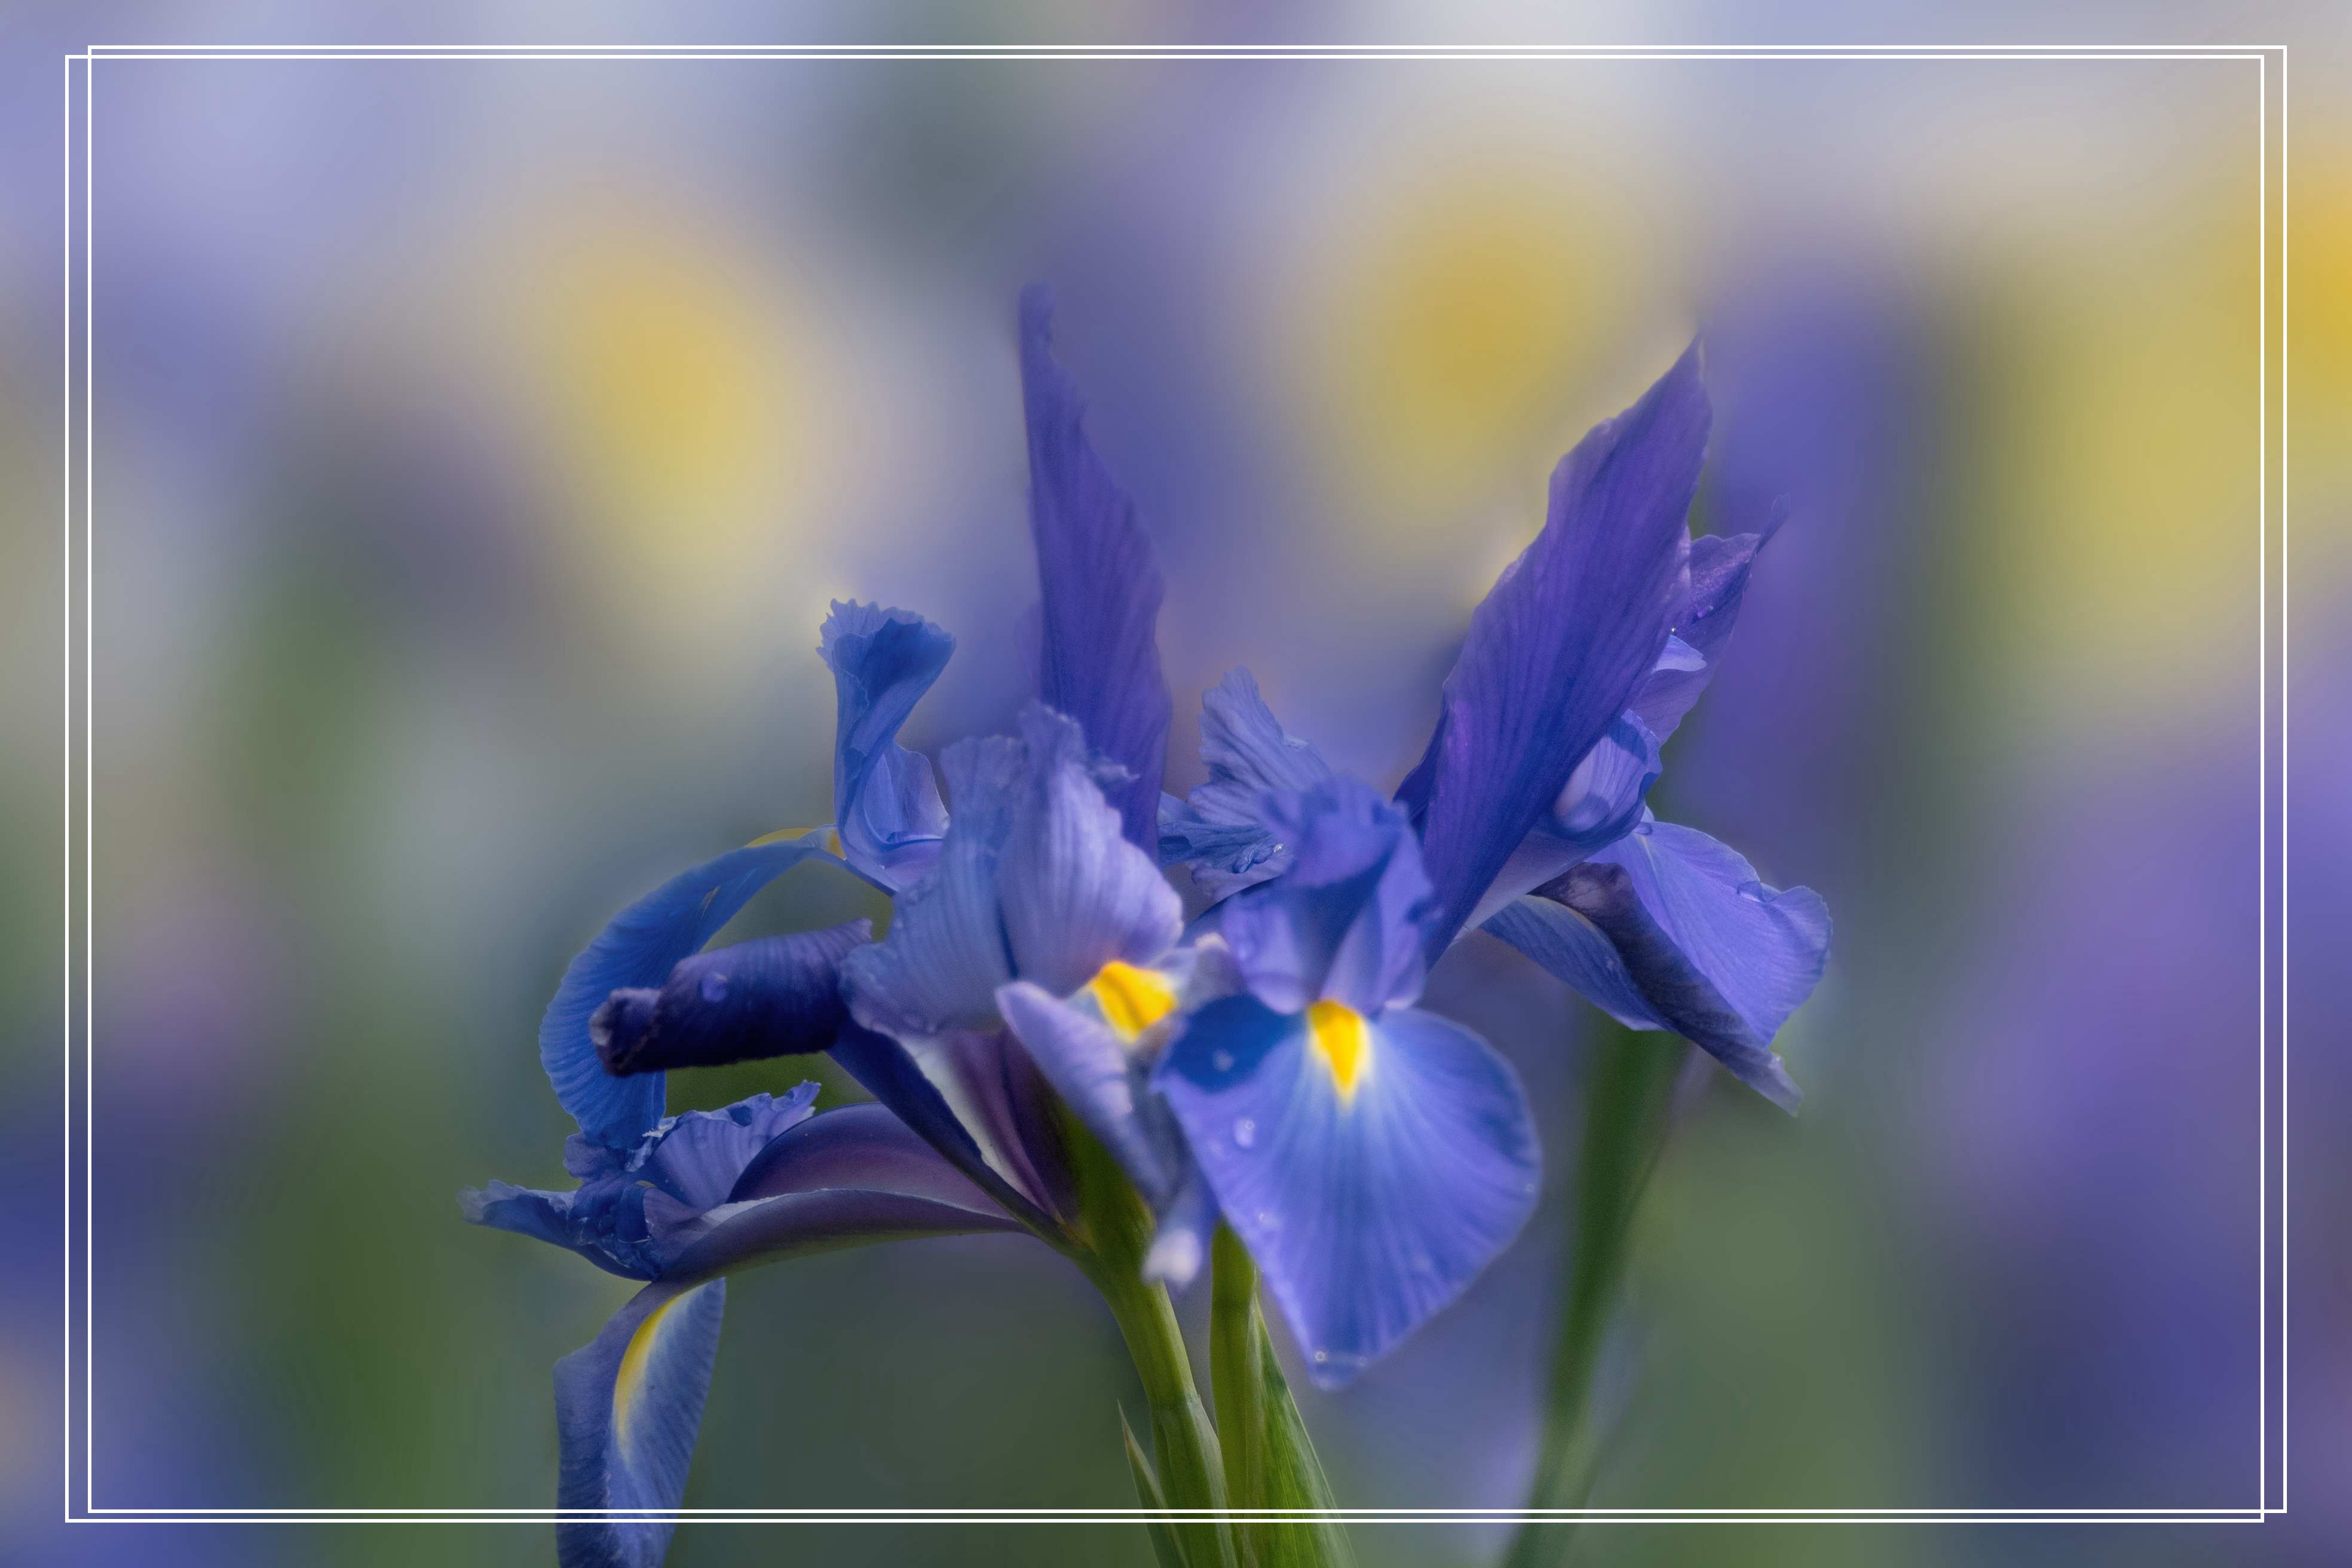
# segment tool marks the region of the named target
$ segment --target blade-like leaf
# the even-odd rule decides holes
[[[1119,1414],[1124,1447],[1141,1507],[1163,1513],[1168,1506],[1150,1460],[1141,1448],[1121,1406]],[[1166,1518],[1148,1519],[1146,1526],[1159,1568],[1190,1568],[1175,1531]]]
[[[1212,1374],[1229,1503],[1237,1510],[1330,1510],[1338,1506],[1271,1344],[1257,1297],[1255,1268],[1233,1231],[1220,1226],[1214,1244],[1211,1336]],[[1344,1526],[1332,1520],[1277,1520],[1237,1518],[1235,1532],[1244,1568],[1352,1568],[1353,1559]]]
[[[1602,1443],[1591,1399],[1601,1351],[1617,1310],[1636,1209],[1670,1130],[1675,1086],[1690,1048],[1683,1042],[1609,1024],[1596,1024],[1578,1161],[1572,1244],[1569,1251],[1564,1312],[1555,1345],[1543,1444],[1528,1501],[1530,1509],[1575,1509],[1586,1504]],[[1551,1568],[1568,1563],[1577,1531],[1573,1519],[1523,1522],[1506,1558],[1507,1568]]]

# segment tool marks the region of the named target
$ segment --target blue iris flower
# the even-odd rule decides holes
[[[761,840],[686,871],[622,912],[569,967],[541,1029],[541,1061],[581,1131],[566,1150],[574,1192],[493,1187],[466,1198],[469,1218],[562,1245],[647,1287],[558,1373],[566,1507],[675,1509],[709,1385],[727,1272],[771,1258],[888,1237],[1023,1227],[1084,1258],[1065,1108],[1116,1158],[1159,1220],[1144,1272],[1177,1286],[1197,1274],[1221,1215],[1245,1242],[1322,1384],[1342,1384],[1458,1295],[1526,1222],[1540,1180],[1534,1125],[1512,1068],[1472,1032],[1416,1006],[1429,965],[1474,925],[1511,942],[1632,1026],[1680,1031],[1784,1105],[1796,1095],[1769,1042],[1820,975],[1829,928],[1817,897],[1765,888],[1735,853],[1647,812],[1662,745],[1705,687],[1734,619],[1762,532],[1693,542],[1685,526],[1710,422],[1694,350],[1625,414],[1594,429],[1554,472],[1546,525],[1475,613],[1426,752],[1391,800],[1342,775],[1278,724],[1244,670],[1203,699],[1204,784],[1182,803],[1160,795],[1171,706],[1155,640],[1163,588],[1148,534],[1089,441],[1076,387],[1051,353],[1049,300],[1035,289],[1021,300],[1020,351],[1041,601],[1030,626],[1037,695],[1012,734],[958,742],[933,765],[895,739],[954,647],[945,631],[908,612],[835,604],[820,639],[839,700],[832,826]],[[864,922],[703,951],[761,887],[805,861],[829,862],[893,894],[893,923],[878,943]],[[666,1068],[827,1049],[880,1103],[810,1115],[814,1089],[665,1119]],[[567,1564],[656,1562],[668,1523],[568,1522]],[[1162,864],[1180,862],[1218,903],[1189,933]]]
[[[1307,790],[1272,793],[1262,805],[1289,863],[1282,875],[1234,899],[1220,923],[1245,990],[1201,1008],[1153,1074],[1225,1215],[1248,1247],[1324,1386],[1339,1387],[1458,1295],[1519,1230],[1536,1202],[1541,1163],[1531,1116],[1512,1068],[1469,1029],[1412,1005],[1423,985],[1427,933],[1438,909],[1407,814],[1357,780],[1334,776]]]
[[[1395,794],[1418,827],[1438,904],[1428,928],[1431,956],[1474,926],[1510,942],[1629,1026],[1682,1033],[1774,1102],[1793,1110],[1800,1095],[1770,1042],[1820,979],[1831,927],[1822,900],[1808,889],[1773,889],[1735,852],[1696,830],[1655,821],[1644,800],[1661,771],[1660,749],[1704,690],[1727,645],[1757,554],[1778,523],[1777,513],[1754,532],[1689,539],[1685,525],[1711,419],[1694,348],[1624,414],[1595,428],[1557,468],[1545,526],[1475,611],[1425,753]],[[1282,731],[1245,672],[1235,672],[1204,699],[1202,749],[1211,777],[1185,801],[1162,800],[1161,850],[1218,898],[1284,874],[1292,853],[1265,805],[1270,792],[1310,786],[1331,776],[1319,753]]]

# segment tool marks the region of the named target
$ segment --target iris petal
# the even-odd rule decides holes
[[[896,735],[916,703],[936,680],[954,649],[952,636],[913,613],[852,602],[834,602],[821,631],[820,655],[835,674],[837,702],[835,783],[836,824],[849,862],[892,888],[908,885],[928,869],[948,823],[929,759],[897,745]]]
[[[1201,755],[1209,777],[1182,802],[1162,797],[1160,853],[1164,863],[1192,865],[1195,880],[1213,900],[1280,874],[1288,866],[1288,851],[1265,821],[1261,805],[1267,790],[1307,790],[1331,778],[1332,769],[1311,744],[1285,731],[1263,700],[1254,677],[1246,668],[1235,668],[1202,696]]]
[[[1440,729],[1401,797],[1426,801],[1423,845],[1440,908],[1430,936],[1433,955],[1452,941],[1507,859],[1548,810],[1657,660],[1686,589],[1687,514],[1697,479],[1710,417],[1694,349],[1625,413],[1592,430],[1554,470],[1546,525],[1475,612],[1461,654],[1446,682]]]
[[[561,1455],[558,1507],[566,1510],[676,1510],[680,1504],[710,1383],[723,1312],[725,1274],[753,1265],[884,1240],[1015,1229],[1011,1218],[926,1195],[853,1187],[826,1187],[728,1205],[689,1224],[673,1270],[627,1302],[590,1345],[557,1363],[555,1380]],[[659,1563],[675,1527],[675,1518],[649,1517],[560,1521],[559,1559],[567,1568],[603,1565],[650,1568]],[[843,1114],[835,1111],[804,1125],[814,1128]]]
[[[1050,1229],[1061,1209],[1062,1172],[1046,1150],[1052,1138],[1039,1110],[1045,1090],[1033,1063],[999,1032],[961,1031],[902,1040],[869,1028],[845,1029],[831,1054],[858,1083],[994,1200],[1034,1228]]]
[[[610,1146],[626,1147],[662,1119],[666,1081],[659,1071],[618,1079],[607,1071],[592,1036],[591,1018],[616,989],[660,987],[678,963],[699,951],[760,890],[789,868],[809,859],[838,860],[825,850],[821,830],[795,839],[763,843],[729,852],[670,879],[625,910],[570,963],[541,1021],[539,1055],[559,1100],[587,1135]]]
[[[656,1282],[632,1298],[587,1347],[558,1362],[554,1376],[561,1455],[558,1507],[563,1510],[675,1510],[680,1505],[711,1377],[723,1316],[725,1284],[716,1279],[696,1287]],[[676,1527],[675,1517],[562,1519],[557,1527],[559,1562],[566,1568],[657,1568]]]
[[[1088,763],[1084,738],[1073,721],[1033,704],[1019,720],[1026,752],[1025,781],[999,868],[999,897],[1014,973],[1056,994],[1070,994],[1111,962],[1146,963],[1166,952],[1181,934],[1181,902],[1153,856],[1122,837],[1120,821]]]
[[[1643,906],[1756,1032],[1769,1040],[1815,987],[1825,964],[1832,927],[1825,904],[1811,889],[1773,889],[1762,883],[1746,858],[1702,832],[1671,823],[1652,823],[1601,852],[1594,859],[1623,866]]]
[[[1635,711],[1622,712],[1601,742],[1578,764],[1551,811],[1510,855],[1471,913],[1471,924],[1479,925],[1517,898],[1622,837],[1641,819],[1647,793],[1664,770],[1656,740]]]
[[[1031,479],[1030,515],[1043,593],[1038,653],[1039,695],[1046,705],[1075,719],[1091,748],[1118,763],[1129,776],[1111,795],[1129,840],[1148,849],[1156,844],[1156,816],[1171,708],[1156,644],[1156,621],[1164,590],[1151,542],[1137,520],[1132,502],[1109,474],[1087,437],[1083,403],[1073,382],[1051,354],[1051,295],[1034,286],[1020,300],[1020,347]]]
[[[1767,531],[1727,536],[1708,535],[1693,540],[1690,556],[1690,586],[1675,617],[1675,631],[1666,650],[1638,689],[1631,707],[1663,744],[1705,690],[1728,641],[1756,557],[1771,532]]]
[[[897,898],[891,928],[884,941],[848,953],[841,966],[852,1014],[866,1028],[898,1037],[939,1035],[956,1028],[985,1028],[994,1025],[994,991],[1013,977],[996,886],[997,868],[1027,758],[1021,742],[1000,737],[962,741],[943,752],[955,816],[931,877]]]
[[[1292,847],[1292,865],[1283,877],[1239,894],[1220,908],[1218,925],[1242,976],[1255,994],[1278,1011],[1297,1012],[1318,999],[1331,998],[1367,1012],[1417,997],[1425,975],[1423,943],[1431,889],[1405,814],[1360,781],[1339,774],[1311,791],[1266,795],[1263,808],[1272,829]]]
[[[1541,1161],[1531,1118],[1511,1067],[1467,1029],[1416,1009],[1393,1009],[1363,1023],[1366,1053],[1346,1094],[1311,1042],[1305,1016],[1277,1014],[1246,995],[1213,1004],[1197,1016],[1156,1074],[1224,1214],[1246,1245],[1309,1358],[1311,1375],[1323,1387],[1340,1387],[1454,1298],[1517,1233],[1536,1201]]]
[[[1770,1047],[1780,1026],[1817,983],[1826,959],[1831,925],[1822,900],[1808,889],[1774,889],[1759,881],[1746,860],[1706,836],[1666,824],[1653,824],[1491,918],[1485,928],[1517,948],[1630,1027],[1672,1030],[1706,1049],[1738,1077],[1785,1109],[1794,1110],[1801,1094]]]
[[[1056,1091],[1114,1156],[1156,1207],[1171,1198],[1186,1165],[1174,1129],[1120,1039],[1109,1027],[1034,984],[1017,981],[1000,991],[999,1004],[1013,1034]]]
[[[860,920],[825,930],[768,938],[707,952],[679,962],[660,989],[624,989],[591,1016],[590,1033],[608,1070],[617,1076],[825,1050],[848,1017],[840,995],[840,959],[871,940],[870,921]]]
[[[883,1104],[866,1103],[842,1106],[794,1125],[765,1145],[742,1169],[726,1197],[730,1204],[820,1188],[860,1188],[898,1193],[989,1213],[993,1205],[989,1199]]]

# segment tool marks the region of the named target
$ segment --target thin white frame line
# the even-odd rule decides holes
[[[62,1236],[66,1243],[62,1278],[64,1324],[60,1366],[63,1387],[65,1440],[60,1449],[63,1505],[68,1516],[72,1509],[71,1442],[75,1393],[71,1352],[74,1321],[71,1244],[73,1227],[72,1139],[73,898],[73,664],[70,656],[73,604],[72,586],[74,321],[72,194],[74,62],[70,56],[63,61],[61,276],[62,289],[61,524],[62,576],[61,634],[63,641],[61,720],[63,904],[61,1008],[63,1044],[61,1076]]]
[[[2268,1508],[2269,1257],[2268,1011],[2268,870],[2267,668],[2269,663],[2267,505],[2268,454],[2268,149],[2267,55],[2260,66],[2258,104],[2258,375],[2257,732],[2258,811],[2257,837],[2258,956],[2257,971],[2258,1159],[2258,1495],[2261,1507]]]
[[[544,49],[467,54],[388,53],[336,48],[290,53],[235,52],[192,55],[165,50],[110,51],[104,58],[123,60],[386,60],[451,59],[473,62],[561,59],[594,62],[643,60],[697,61],[797,59],[906,61],[982,59],[999,61],[1093,59],[1114,60],[1258,61],[1380,60],[1410,61],[1556,61],[1564,59],[1683,61],[1785,60],[1866,63],[1891,60],[1929,61],[2261,60],[2267,57],[2253,51],[2177,51],[2159,54],[2042,51],[2030,54],[1961,51],[1892,51],[1868,55],[1825,53],[1753,55],[1736,53],[1662,52],[1646,48],[1608,52],[1507,51],[1465,48],[1415,55],[1335,56],[1318,52],[1173,52],[1159,49],[1108,49],[1084,56],[1032,52],[972,55],[961,51],[812,53],[797,49],[682,53],[672,52],[599,53]]]
[[[1970,1518],[1931,1516],[1858,1518],[1835,1510],[1808,1515],[1739,1514],[1699,1518],[1672,1513],[1535,1515],[1532,1521],[1629,1525],[1786,1525],[1854,1524],[1898,1525],[1914,1523],[2016,1525],[2260,1525],[2268,1515],[2243,1510],[2226,1516],[2135,1519],[2018,1517]],[[385,1519],[356,1515],[308,1520],[267,1517],[192,1520],[173,1517],[76,1518],[74,1523],[189,1525],[317,1524],[469,1525],[478,1527],[578,1521],[512,1518],[488,1519],[424,1517]],[[789,1521],[841,1525],[897,1524],[1087,1524],[1148,1523],[1167,1519],[1167,1514],[1139,1511],[1126,1518],[1041,1516],[1009,1518],[995,1515],[947,1513],[908,1518],[893,1514],[816,1513]],[[1297,1516],[1297,1521],[1328,1521],[1355,1524],[1449,1524],[1525,1521],[1528,1516],[1502,1514],[1465,1517],[1444,1514],[1411,1514],[1366,1517],[1341,1510]],[[761,1515],[684,1519],[694,1525],[770,1525],[785,1521]]]
[[[112,1509],[100,1510],[100,1521],[120,1519],[238,1522],[256,1516],[310,1515],[383,1520],[431,1519],[475,1520],[483,1522],[541,1522],[546,1521],[744,1518],[900,1518],[1126,1520],[1172,1518],[1314,1519],[1345,1515],[1375,1521],[1406,1518],[1468,1520],[1505,1519],[1560,1520],[1623,1516],[1685,1518],[1816,1518],[1832,1514],[1893,1521],[1928,1517],[1958,1521],[2039,1520],[2097,1521],[2245,1520],[2268,1511],[2247,1509],[1931,1509],[1745,1508],[1692,1509],[1642,1508],[1527,1509],[1477,1508],[1209,1509],[954,1507],[898,1509],[714,1507],[696,1509],[355,1509],[352,1510]]]
[[[1009,54],[1042,53],[1060,58],[1096,58],[1113,51],[1145,50],[1188,58],[1237,54],[1284,57],[1306,53],[1312,58],[1414,58],[1446,49],[1478,49],[1514,53],[1603,54],[1633,48],[1684,56],[1731,49],[1745,57],[1771,58],[1807,52],[1872,55],[1891,51],[2013,55],[2050,50],[2161,56],[2185,50],[2284,50],[2280,43],[2183,44],[1821,43],[1693,44],[1486,43],[1467,42],[1318,44],[1253,44],[1118,43],[1097,45],[1012,42],[941,45],[879,43],[822,43],[771,45],[607,43],[547,44],[463,43],[446,44],[98,43],[86,46],[90,53],[170,52],[199,57],[239,52],[298,54],[329,48],[397,57],[420,53],[457,56],[540,50],[583,54],[677,54],[709,51],[750,55],[784,51],[822,57],[870,52],[902,58],[947,48],[965,57],[997,58]]]
[[[1565,59],[1741,60],[2255,60],[2258,63],[2258,427],[2263,468],[2258,475],[2258,826],[2264,858],[2258,863],[2259,1476],[2262,1496],[2255,1510],[1750,1510],[1741,1519],[1853,1520],[1876,1522],[1968,1519],[2123,1522],[2135,1520],[2258,1520],[2286,1512],[2286,1039],[2285,1038],[2287,590],[2284,580],[2289,542],[2285,517],[2287,435],[2282,423],[2281,1505],[2268,1506],[2267,659],[2268,58],[2274,50],[2282,66],[2281,420],[2286,418],[2287,46],[89,46],[66,57],[66,1416],[70,1438],[71,1400],[71,146],[72,62],[83,63],[84,155],[84,871],[94,878],[94,59]],[[385,1522],[629,1516],[624,1510],[100,1510],[94,1504],[94,1420],[85,1420],[86,1520],[72,1515],[69,1460],[65,1470],[67,1517],[70,1522],[192,1522],[200,1514],[222,1522]],[[94,1216],[87,1204],[94,1186],[94,887],[84,890],[84,1029],[92,1048],[84,1050],[84,1314],[94,1287]],[[1733,1517],[1731,1510],[1405,1510],[1408,1518],[1623,1518],[1634,1521]],[[751,1510],[755,1518],[866,1519],[904,1517],[908,1510]],[[94,1317],[85,1336],[84,1400],[94,1416]],[[720,1510],[717,1522],[744,1520],[744,1510]],[[1298,1515],[1352,1520],[1349,1510]],[[691,1510],[652,1510],[663,1517],[701,1517]],[[1129,1517],[1121,1510],[1072,1517]]]
[[[2281,1390],[2279,1418],[2281,1475],[2280,1513],[2287,1512],[2291,1489],[2289,1343],[2291,1318],[2291,1161],[2289,1148],[2289,1029],[2291,942],[2289,764],[2289,731],[2291,629],[2291,531],[2289,527],[2291,404],[2291,225],[2287,194],[2290,187],[2291,104],[2288,56],[2281,48],[2281,94],[2280,400],[2281,621],[2280,830],[2280,1348]]]
[[[95,1344],[94,1303],[94,912],[95,892],[94,858],[94,61],[85,57],[83,73],[83,479],[84,695],[83,765],[84,1072],[83,1281],[84,1338],[85,1510],[95,1513],[94,1386]]]

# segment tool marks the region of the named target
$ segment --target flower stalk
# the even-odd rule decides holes
[[[1565,1304],[1552,1361],[1545,1434],[1527,1505],[1532,1510],[1580,1509],[1590,1497],[1602,1441],[1591,1397],[1602,1350],[1618,1307],[1639,1203],[1668,1137],[1675,1090],[1689,1049],[1680,1042],[1635,1032],[1612,1023],[1597,1027],[1592,1050],[1576,1180],[1573,1237],[1566,1259]],[[1568,1561],[1575,1532],[1575,1520],[1530,1521],[1520,1525],[1506,1560],[1507,1568],[1546,1568]]]
[[[1164,1286],[1142,1277],[1154,1224],[1150,1209],[1107,1149],[1066,1110],[1059,1116],[1076,1189],[1078,1212],[1068,1251],[1107,1302],[1119,1329],[1145,1394],[1157,1484],[1167,1507],[1181,1516],[1171,1521],[1174,1538],[1189,1568],[1239,1568],[1231,1529],[1223,1514],[1229,1503],[1217,1433],[1195,1384],[1181,1330]]]

